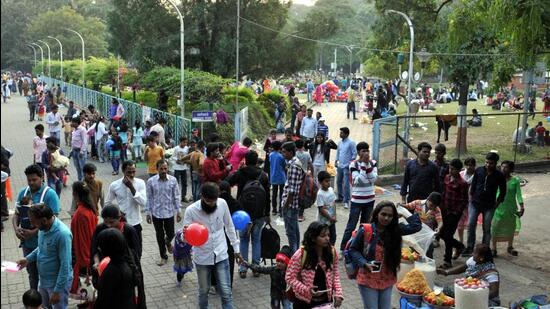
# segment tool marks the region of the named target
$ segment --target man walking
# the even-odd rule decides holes
[[[147,224],[153,223],[155,229],[157,242],[159,247],[160,259],[157,263],[158,266],[166,265],[168,258],[166,251],[172,254],[172,247],[171,242],[174,236],[174,216],[177,216],[177,222],[181,222],[181,216],[179,212],[180,206],[180,193],[177,178],[168,174],[168,162],[163,159],[158,161],[156,165],[158,170],[158,174],[148,179],[146,188],[147,198],[145,209]]]
[[[41,166],[35,164],[27,167],[25,171],[28,186],[20,191],[18,196],[14,215],[12,219],[12,223],[14,228],[16,237],[21,241],[21,246],[23,250],[23,255],[26,257],[38,247],[38,227],[33,225],[29,218],[29,211],[32,205],[42,203],[51,209],[53,214],[59,214],[60,206],[60,202],[58,197],[54,190],[43,184],[43,170]],[[29,261],[26,266],[29,277],[30,289],[38,289],[38,283],[39,279],[37,266],[35,261]]]
[[[201,186],[201,199],[186,208],[184,218],[184,230],[192,223],[198,223],[204,226],[208,229],[208,240],[203,246],[193,246],[193,262],[195,263],[199,287],[199,308],[204,309],[208,309],[208,294],[211,284],[211,273],[215,274],[218,289],[222,304],[222,309],[232,309],[233,306],[230,273],[227,249],[226,234],[234,250],[235,257],[238,264],[241,264],[243,260],[240,254],[239,239],[237,238],[235,230],[227,203],[223,199],[219,198],[219,188],[215,183],[207,182]]]
[[[365,142],[361,142],[357,144],[356,148],[360,158],[350,164],[349,169],[351,176],[352,187],[351,192],[351,206],[348,220],[342,240],[340,248],[342,253],[347,243],[356,227],[358,222],[363,223],[367,222],[373,209],[375,200],[375,182],[378,176],[376,162],[370,160],[369,145]]]
[[[39,282],[39,291],[42,297],[42,304],[45,308],[60,309],[64,309],[68,307],[69,288],[71,287],[73,276],[73,271],[71,262],[72,258],[72,236],[68,227],[59,219],[55,216],[51,208],[45,205],[35,205],[28,210],[30,223],[38,229],[38,246],[29,254],[25,258],[18,261],[18,265],[22,268],[27,266],[31,263],[37,263]]]
[[[482,244],[490,245],[491,235],[491,224],[494,213],[499,204],[503,202],[507,189],[505,176],[496,167],[499,160],[499,155],[493,152],[489,152],[486,156],[485,165],[476,169],[470,187],[470,199],[468,228],[467,247],[463,254],[467,256],[472,254],[475,243],[476,237],[477,218],[481,213],[483,218],[482,225],[483,231]],[[499,193],[497,199],[497,191]]]
[[[87,157],[87,146],[88,140],[87,131],[81,122],[81,118],[78,116],[71,119],[71,126],[74,128],[72,132],[71,143],[72,150],[70,155],[73,157],[75,168],[77,171],[78,181],[83,181],[83,168],[86,163]]]
[[[317,132],[317,121],[316,119],[312,117],[313,111],[312,109],[307,109],[307,116],[303,118],[300,129],[300,133],[301,137],[309,142],[310,141],[314,139],[315,135]]]
[[[105,206],[113,205],[115,201],[119,208],[123,213],[127,223],[133,226],[138,235],[140,244],[142,243],[142,232],[140,207],[145,206],[147,199],[146,186],[143,180],[135,177],[136,171],[136,166],[134,161],[128,160],[123,162],[122,166],[123,178],[115,181],[110,184]],[[137,252],[140,257],[142,252]]]
[[[415,200],[423,200],[427,198],[429,194],[435,191],[441,193],[440,176],[440,171],[436,165],[429,160],[430,154],[432,148],[430,144],[426,142],[422,142],[417,145],[418,152],[417,159],[409,161],[406,166],[402,185],[400,193],[401,195],[403,204],[409,203]]]
[[[175,162],[173,163],[174,175],[181,186],[181,202],[189,202],[187,195],[187,183],[189,167],[189,164],[185,163],[183,159],[189,154],[188,137],[182,136],[179,140],[179,144],[174,148],[173,157]]]
[[[244,260],[248,262],[248,253],[249,243],[252,242],[252,264],[259,265],[261,256],[261,231],[264,223],[270,221],[269,213],[270,209],[269,180],[267,174],[258,167],[258,153],[251,149],[245,156],[245,166],[240,168],[233,174],[228,177],[227,181],[231,186],[238,185],[237,194],[237,199],[242,207],[251,217],[251,225],[245,230],[240,232],[240,251],[242,252]],[[246,277],[247,269],[244,265],[241,265],[240,270],[241,279]],[[254,276],[258,277],[259,273],[253,272]]]
[[[300,161],[296,156],[296,145],[292,142],[285,142],[282,147],[282,154],[286,161],[287,161],[286,168],[287,179],[283,189],[282,202],[282,206],[285,228],[292,254],[299,248],[300,240],[300,235],[298,223],[299,207],[299,191],[304,178],[304,170],[301,165]]]
[[[340,130],[340,135],[341,141],[338,143],[336,159],[337,173],[337,180],[338,198],[336,202],[343,202],[345,210],[349,208],[350,195],[349,168],[350,163],[357,157],[356,144],[349,137],[350,132],[348,127],[342,127]]]
[[[62,123],[62,118],[60,114],[58,112],[58,106],[54,105],[52,108],[51,112],[48,113],[46,117],[46,122],[48,125],[49,132],[49,136],[51,136],[55,137],[58,141],[59,143],[60,139],[60,135]]]

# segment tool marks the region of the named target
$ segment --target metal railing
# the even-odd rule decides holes
[[[109,119],[109,109],[112,99],[117,99],[120,104],[125,108],[125,117],[131,127],[136,121],[145,122],[144,115],[145,113],[149,118],[155,122],[160,118],[164,118],[166,122],[165,130],[167,135],[171,136],[174,141],[178,141],[180,136],[186,136],[190,138],[192,126],[191,120],[180,116],[153,108],[149,108],[145,107],[140,104],[100,92],[65,82],[60,80],[45,76],[39,78],[51,86],[59,84],[63,90],[66,86],[65,98],[72,101],[82,109],[87,109],[88,105],[93,105],[99,113]]]
[[[498,151],[501,160],[511,160],[516,163],[532,161],[546,160],[550,159],[550,146],[539,147],[536,143],[536,138],[529,138],[531,143],[527,143],[526,147],[518,146],[521,140],[520,135],[526,134],[530,131],[515,134],[522,125],[521,119],[525,113],[521,112],[494,112],[482,114],[482,126],[478,127],[469,126],[466,131],[467,153],[463,154],[456,152],[457,126],[453,124],[449,128],[448,141],[445,137],[445,126],[437,123],[436,116],[443,116],[436,113],[405,116],[397,116],[374,120],[373,133],[372,157],[378,161],[378,165],[384,172],[397,174],[402,171],[402,166],[408,158],[401,158],[400,147],[408,147],[411,151],[410,155],[414,156],[416,152],[416,145],[421,142],[426,141],[434,147],[439,137],[441,143],[445,144],[447,149],[447,161],[453,158],[464,159],[468,157],[474,157],[479,164],[483,164],[486,153],[490,151]],[[547,120],[544,112],[527,113],[529,128],[534,128],[540,120],[548,131],[550,124]],[[402,136],[402,132],[406,118],[411,118],[410,139],[406,144]],[[461,116],[471,120],[472,114],[468,114]],[[459,115],[455,115],[457,123],[461,120]]]

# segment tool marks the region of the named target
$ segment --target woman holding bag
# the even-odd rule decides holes
[[[338,257],[334,248],[330,245],[329,236],[329,229],[328,225],[316,221],[311,223],[305,233],[301,248],[295,252],[290,261],[285,277],[287,284],[287,295],[290,299],[294,298],[294,309],[313,308],[323,308],[340,307],[343,300],[343,295],[338,268]]]

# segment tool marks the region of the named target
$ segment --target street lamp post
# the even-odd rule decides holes
[[[48,76],[51,77],[51,50],[48,43],[42,40],[36,40],[39,42],[43,43],[47,47],[48,53]]]
[[[346,46],[346,49],[350,52],[349,65],[349,70],[350,78],[353,78],[351,77],[352,75],[352,66],[353,50],[354,46],[352,45],[348,46]]]
[[[84,100],[85,92],[85,47],[84,39],[80,33],[74,30],[67,28],[65,29],[78,35],[81,40],[82,50],[82,100]]]
[[[27,46],[32,48],[33,49],[34,59],[34,66],[36,67],[37,60],[36,57],[36,50],[34,46],[30,44],[27,44]]]
[[[421,66],[420,79],[421,79],[423,75],[423,71],[427,62],[428,62],[431,57],[431,55],[430,53],[426,51],[426,48],[422,48],[421,51],[416,53],[417,57],[418,57],[420,62],[421,62]]]
[[[408,78],[408,82],[407,101],[406,99],[407,105],[410,103],[412,90],[413,67],[414,53],[414,28],[411,19],[404,13],[399,11],[391,10],[387,10],[386,13],[392,13],[400,15],[405,18],[409,27],[411,40],[410,43],[409,59]],[[409,117],[410,113],[409,107],[407,107],[407,111],[406,115],[407,117],[405,120],[404,139],[408,144],[409,140],[409,131],[410,121]],[[403,150],[403,158],[407,157],[408,153],[407,145],[404,145]]]
[[[57,41],[60,47],[60,78],[63,82],[63,48],[62,44],[59,39],[56,38],[52,36],[49,36],[47,37],[53,39]]]
[[[185,119],[185,114],[184,93],[184,78],[185,80],[184,65],[184,21],[183,16],[180,11],[176,4],[171,0],[167,0],[175,9],[178,15],[180,23],[180,95],[181,115],[182,119]]]
[[[35,46],[39,47],[39,48],[41,52],[41,75],[44,75],[44,52],[42,47],[38,44],[34,43],[29,43]]]

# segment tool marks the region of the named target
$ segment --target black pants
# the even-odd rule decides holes
[[[32,104],[28,104],[29,114],[29,120],[34,120],[36,112],[36,105]]]
[[[438,118],[437,121],[438,128],[438,132],[437,143],[441,142],[440,141],[440,139],[441,131],[444,130],[444,133],[445,141],[448,141],[448,135],[449,129],[451,125],[450,122],[448,122]]]
[[[137,254],[139,259],[141,259],[142,253],[143,244],[142,237],[142,228],[141,224],[138,224],[133,226],[137,234],[139,243],[139,248]]]
[[[174,236],[174,217],[166,218],[157,218],[153,216],[152,219],[156,234],[156,238],[159,248],[160,257],[164,259],[168,258],[167,254],[167,250],[166,246],[171,242]]]
[[[175,170],[174,172],[174,176],[180,184],[181,186],[181,202],[187,195],[187,170]]]
[[[355,102],[350,102],[348,103],[347,104],[347,119],[349,119],[350,114],[350,110],[353,114],[353,119],[356,119],[356,113]]]
[[[95,141],[91,143],[91,157],[98,157],[97,146],[96,148],[95,138],[93,137],[91,138]]]
[[[454,240],[454,235],[456,230],[462,214],[446,214],[442,216],[443,224],[442,237],[445,243],[445,249],[444,262],[451,262],[453,248],[459,249],[465,247],[462,243],[455,239]]]
[[[281,203],[284,185],[284,184],[280,185],[272,185],[272,213],[281,212]]]

